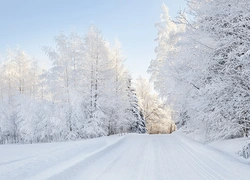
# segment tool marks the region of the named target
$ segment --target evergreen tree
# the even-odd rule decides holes
[[[131,132],[140,133],[146,133],[147,131],[146,127],[145,118],[140,107],[139,106],[138,102],[138,98],[137,98],[135,89],[133,88],[131,83],[131,79],[128,79],[128,93],[130,104],[130,106],[128,110],[127,109],[128,113],[129,122],[131,122],[130,129]]]

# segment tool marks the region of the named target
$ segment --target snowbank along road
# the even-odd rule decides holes
[[[182,135],[176,133],[172,135],[140,135],[132,134],[121,137],[117,136],[107,137],[90,140],[74,142],[44,144],[26,145],[8,145],[0,147],[0,158],[0,180],[19,179],[29,179],[33,180],[40,179],[63,180],[63,179],[84,180],[90,180],[94,179],[105,180],[191,180],[250,180],[250,166],[241,162],[210,147],[198,143]],[[14,154],[22,150],[26,151],[19,156]],[[13,154],[13,157],[9,157]]]

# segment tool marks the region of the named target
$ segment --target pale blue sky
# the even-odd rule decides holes
[[[157,31],[154,25],[160,20],[161,8],[163,2],[169,7],[170,15],[175,18],[178,11],[186,5],[185,0],[2,0],[0,7],[0,23],[1,21],[0,33],[1,37],[0,42],[0,54],[4,54],[6,47],[8,46],[15,48],[17,44],[29,54],[34,56],[42,62],[48,65],[48,59],[41,50],[41,46],[54,46],[53,40],[54,36],[62,32],[67,34],[74,28],[77,33],[84,35],[91,24],[95,24],[102,32],[104,36],[108,41],[112,42],[115,37],[119,39],[122,45],[126,59],[126,66],[135,78],[139,75],[146,76],[147,69],[151,60],[155,58],[154,49],[157,44],[153,41],[157,36]]]

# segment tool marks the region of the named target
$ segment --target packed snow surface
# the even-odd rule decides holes
[[[61,180],[65,179],[88,180],[96,179],[105,180],[119,179],[134,180],[184,180],[202,180],[249,180],[250,174],[250,168],[249,164],[241,162],[234,158],[215,149],[210,146],[203,145],[192,140],[179,133],[175,133],[171,135],[143,135],[131,134],[123,136],[113,136],[81,141],[57,143],[22,145],[4,145],[0,146],[0,180],[7,180],[14,179],[18,180],[29,179],[33,180],[42,179],[50,179]]]

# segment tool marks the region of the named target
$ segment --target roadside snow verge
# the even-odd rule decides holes
[[[104,137],[92,139],[76,141],[69,142],[51,143],[31,144],[19,145],[21,144],[3,145],[0,146],[0,180],[6,180],[10,179],[14,180],[27,179],[35,179],[37,180],[42,179],[46,179],[59,173],[65,170],[91,156],[105,149],[113,144],[115,144],[126,136],[122,136],[114,135],[115,136]]]
[[[63,162],[61,162],[61,163],[51,167],[45,171],[42,172],[37,174],[36,175],[29,178],[26,180],[32,180],[37,179],[35,180],[42,179],[48,179],[67,170],[84,161],[87,160],[93,156],[95,156],[101,152],[106,150],[118,144],[122,141],[124,136],[123,137],[116,140],[108,144],[103,147],[92,152],[86,153],[87,152],[80,153],[70,159],[66,160]]]
[[[244,163],[250,164],[250,158],[247,159],[247,155],[249,158],[250,153],[249,146],[250,143],[249,142],[250,140],[247,138],[235,138],[237,139],[232,139],[216,141],[207,144],[210,146],[216,149],[233,157],[239,160]]]
[[[208,143],[204,143],[206,142],[202,141],[202,137],[198,134],[193,133],[187,134],[182,130],[181,129],[173,133],[185,136],[197,142],[205,145],[217,150],[234,158],[244,163],[249,164],[250,164],[250,139],[245,137],[246,138],[239,138],[224,140],[220,140]]]

